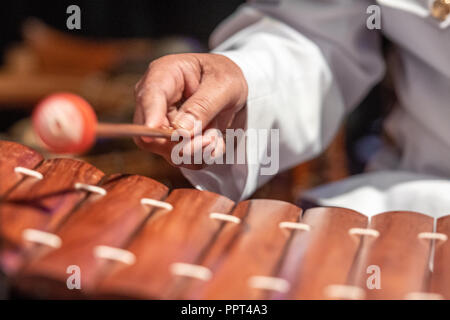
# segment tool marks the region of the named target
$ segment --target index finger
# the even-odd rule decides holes
[[[159,63],[159,64],[151,65],[149,70],[144,78],[141,82],[140,87],[137,91],[136,98],[138,107],[142,109],[144,116],[144,123],[150,127],[158,127],[164,125],[169,126],[169,121],[167,117],[168,107],[173,104],[181,98],[184,90],[183,85],[176,70],[173,70],[173,66]]]

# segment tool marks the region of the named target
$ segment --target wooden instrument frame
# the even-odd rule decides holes
[[[304,211],[290,203],[273,200],[252,200],[236,203],[219,194],[191,189],[170,190],[160,183],[142,176],[118,174],[106,176],[98,169],[84,162],[71,159],[44,160],[40,154],[16,143],[0,141],[0,177],[5,183],[0,186],[0,265],[11,281],[15,290],[27,296],[43,298],[218,299],[450,299],[450,241],[450,215],[436,220],[426,214],[403,211],[380,213],[369,220],[364,214],[342,208],[315,208]],[[70,265],[81,269],[80,289],[69,288]],[[378,270],[382,280],[376,278]]]

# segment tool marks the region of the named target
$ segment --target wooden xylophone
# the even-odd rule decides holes
[[[71,159],[44,159],[39,153],[19,144],[0,140],[0,234],[1,240],[0,257],[1,267],[15,290],[30,297],[47,298],[218,299],[450,299],[450,243],[447,239],[450,232],[450,215],[436,220],[426,215],[412,212],[390,212],[377,215],[370,219],[355,211],[339,208],[315,208],[304,211],[292,204],[273,200],[249,200],[237,204],[221,195],[194,189],[180,189],[169,192],[166,186],[146,177],[120,174],[106,176],[98,169],[84,162]],[[74,266],[80,270],[80,287],[71,287],[68,282]]]

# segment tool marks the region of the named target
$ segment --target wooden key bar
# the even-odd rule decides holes
[[[190,286],[181,294],[181,298],[196,299],[200,298],[207,299],[260,299],[266,297],[271,290],[286,290],[288,285],[283,279],[275,279],[275,273],[276,269],[291,236],[291,232],[279,227],[281,222],[293,223],[297,222],[301,213],[301,209],[291,204],[273,200],[251,200],[240,203],[234,211],[233,215],[242,217],[241,223],[237,225],[230,223],[221,233],[202,262],[202,266],[209,268],[213,275],[210,281],[191,280]]]
[[[434,219],[422,214],[411,212],[396,211],[379,214],[372,217],[369,227],[373,232],[368,232],[364,236],[363,243],[349,281],[349,284],[365,289],[365,299],[407,299],[413,295],[427,290],[427,280],[430,271],[429,264],[431,249],[430,241],[422,239],[418,235],[424,232],[432,232]],[[379,289],[377,286],[375,273],[379,271]]]
[[[330,287],[340,285],[346,285],[347,279],[360,244],[360,237],[352,236],[349,231],[356,228],[366,228],[368,221],[367,217],[353,210],[338,208],[314,208],[306,211],[301,222],[309,228],[297,230],[293,229],[294,237],[290,244],[278,276],[287,280],[291,283],[291,291],[284,293],[274,293],[270,298],[279,299],[335,299],[336,297],[330,296]]]
[[[34,293],[38,296],[59,298],[77,295],[85,295],[91,292],[104,274],[105,269],[111,261],[118,260],[122,263],[132,263],[133,256],[121,250],[131,238],[136,231],[144,222],[155,207],[143,203],[141,199],[149,199],[155,201],[163,200],[167,193],[167,187],[151,179],[139,176],[112,175],[107,179],[100,189],[93,189],[91,194],[80,209],[74,212],[64,225],[53,235],[60,239],[60,246],[56,248],[42,246],[36,256],[18,275],[15,280],[20,290]],[[81,290],[69,290],[66,283],[68,277],[67,270],[68,266],[77,266],[82,271],[81,284]]]
[[[15,168],[34,169],[43,159],[42,155],[35,151],[25,146],[13,142],[5,141],[0,141],[0,198],[4,197],[7,192],[15,185],[27,176]]]
[[[450,299],[450,215],[437,219],[437,224],[436,233],[427,236],[434,242],[434,256],[433,271],[431,279],[431,284],[430,293],[437,294],[444,299]]]
[[[88,194],[87,190],[76,189],[75,185],[79,183],[96,185],[104,175],[100,170],[85,162],[68,159],[53,159],[44,161],[34,172],[42,177],[27,176],[4,200],[0,206],[0,237],[3,243],[3,247],[1,251],[2,265],[8,273],[15,272],[20,265],[21,259],[20,255],[24,248],[34,245],[26,237],[28,231],[32,230],[50,232],[56,228]]]
[[[274,200],[248,200],[236,204],[228,198],[211,192],[192,189],[173,190],[168,197],[168,187],[147,177],[118,174],[105,177],[101,171],[84,162],[70,159],[56,159],[41,161],[42,157],[28,148],[7,142],[0,142],[0,149],[12,154],[11,158],[0,153],[0,174],[15,180],[6,187],[0,206],[0,270],[19,296],[35,298],[64,298],[189,299],[450,299],[450,243],[450,215],[438,219],[434,230],[435,219],[425,214],[406,211],[386,212],[370,217],[348,209],[331,207],[309,209],[301,216],[302,210],[293,204]]]
[[[99,297],[166,298],[170,298],[172,293],[179,285],[179,280],[183,280],[183,276],[176,274],[176,266],[187,267],[192,266],[193,270],[204,252],[214,240],[217,233],[225,222],[211,217],[214,213],[228,216],[235,203],[222,196],[213,193],[191,189],[180,189],[172,192],[165,201],[173,206],[173,210],[166,213],[159,211],[146,224],[127,249],[136,256],[136,263],[131,266],[116,265],[113,271],[102,283],[98,291]],[[200,271],[209,272],[198,267]]]

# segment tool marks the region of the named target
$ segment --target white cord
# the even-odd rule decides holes
[[[203,266],[185,263],[173,263],[170,267],[170,269],[171,273],[178,276],[182,276],[194,278],[205,281],[211,279],[212,275],[212,274],[211,270]]]
[[[406,300],[444,300],[444,297],[440,294],[435,293],[419,292],[410,292],[412,293],[408,293],[404,298]]]
[[[135,255],[131,252],[127,250],[122,249],[103,245],[99,245],[94,247],[94,256],[98,258],[100,258],[112,260],[121,262],[128,265],[132,265],[135,263],[136,259]]]
[[[15,173],[18,173],[35,178],[39,180],[41,180],[43,179],[43,175],[39,172],[34,170],[23,167],[19,167],[19,166],[14,168]]]
[[[379,237],[380,234],[378,230],[367,228],[352,228],[347,232],[351,235],[356,235],[367,236],[371,236],[376,238]]]
[[[98,186],[91,185],[82,183],[75,183],[75,189],[80,190],[88,191],[89,192],[96,193],[100,195],[104,196],[108,193],[107,192],[105,189]]]
[[[173,206],[169,203],[148,198],[142,198],[140,202],[141,202],[142,205],[147,205],[156,207],[170,211],[173,210]]]
[[[334,299],[338,299],[359,300],[364,299],[365,295],[365,291],[361,288],[356,286],[344,285],[330,285],[325,288],[325,295],[326,295],[330,298]]]
[[[293,229],[306,231],[310,231],[311,228],[310,225],[302,223],[290,222],[285,221],[287,222],[281,222],[279,223],[279,227],[283,229]]]
[[[60,248],[62,243],[62,241],[60,237],[54,234],[39,230],[35,229],[26,229],[22,232],[22,236],[24,240],[31,242],[37,243],[48,246],[54,248]]]
[[[418,234],[418,238],[420,239],[435,240],[439,240],[444,242],[448,240],[448,236],[447,235],[442,233],[428,232],[423,232]]]
[[[236,224],[240,224],[241,223],[241,219],[232,215],[220,213],[210,213],[209,217],[211,218],[209,219],[223,220],[221,221],[231,222]]]
[[[267,290],[275,291],[283,293],[285,293],[290,290],[290,285],[288,281],[284,279],[280,278],[264,276],[253,276],[249,278],[249,286],[253,288]]]

